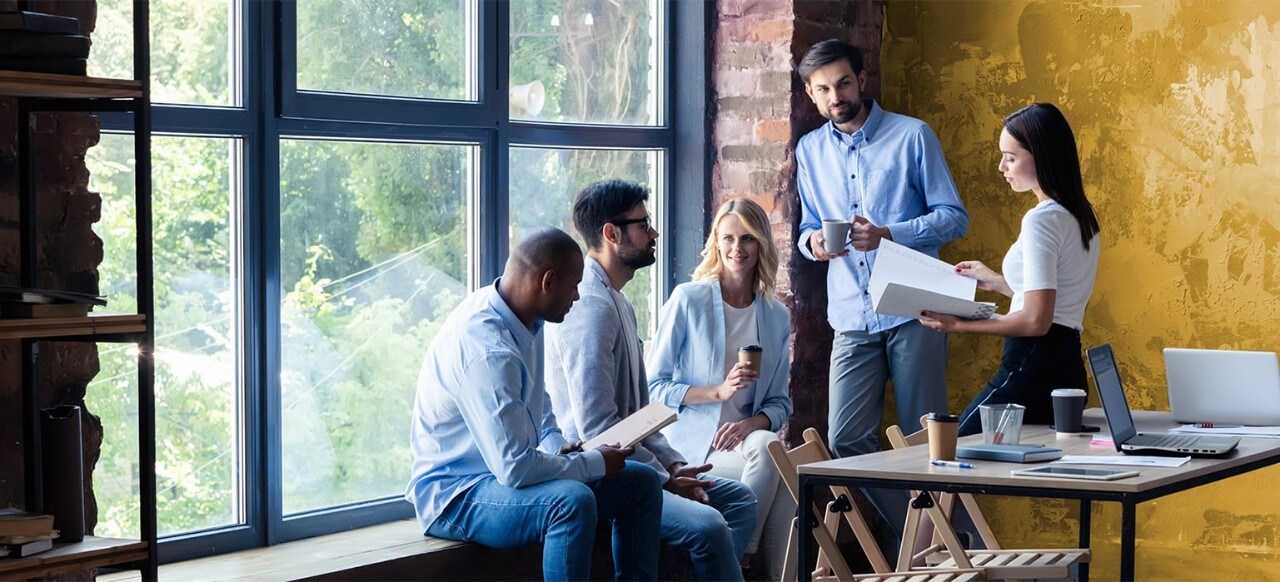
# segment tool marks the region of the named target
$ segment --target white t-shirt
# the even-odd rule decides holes
[[[741,346],[759,345],[759,337],[756,319],[756,304],[754,300],[747,308],[735,308],[724,302],[725,338],[725,377],[738,362],[738,351]],[[722,402],[720,424],[741,421],[751,416],[753,406],[756,383],[752,383],[750,387],[737,393],[728,401]]]
[[[1038,204],[1023,217],[1019,236],[1004,258],[1002,269],[1007,283],[1013,292],[1010,313],[1024,309],[1025,292],[1039,290],[1057,290],[1052,322],[1081,331],[1083,316],[1094,285],[1100,249],[1100,237],[1095,234],[1086,252],[1082,244],[1079,224],[1069,211],[1054,200],[1046,200]]]

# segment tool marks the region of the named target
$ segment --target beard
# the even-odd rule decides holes
[[[825,117],[837,124],[844,124],[849,122],[856,118],[861,111],[863,105],[860,99],[846,103],[841,103],[836,105],[848,105],[843,113],[837,115],[832,113],[830,107],[827,111]]]
[[[656,248],[656,240],[651,240],[643,246],[632,244],[630,238],[624,235],[619,251],[619,256],[623,264],[632,269],[639,269],[653,265],[656,261],[656,254],[649,249]]]

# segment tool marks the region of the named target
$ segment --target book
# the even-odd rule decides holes
[[[56,540],[59,534],[58,530],[53,530],[51,533],[42,535],[18,535],[0,536],[0,545],[24,544],[29,542],[45,540]]]
[[[624,447],[633,446],[670,424],[676,421],[677,413],[659,402],[652,402],[598,435],[586,441],[583,445],[583,450],[591,450],[603,445],[611,445],[617,443]]]
[[[6,11],[0,13],[0,30],[10,30],[71,35],[79,35],[81,31],[78,20],[74,18],[34,12],[20,11]]]
[[[66,58],[62,57],[48,58],[0,55],[0,70],[83,76],[87,74],[87,60],[82,58]]]
[[[0,285],[0,301],[28,303],[81,303],[102,306],[108,305],[104,296],[77,292],[53,290],[5,285]]]
[[[2,546],[5,550],[5,555],[10,558],[18,558],[25,557],[51,550],[53,546],[53,539],[43,539],[17,544],[9,544]]]
[[[954,266],[889,240],[883,240],[878,250],[868,289],[876,313],[917,319],[924,310],[952,315],[967,319],[986,319],[994,316],[995,304],[974,301],[977,285],[977,280],[956,274]]]
[[[28,512],[14,508],[2,508],[0,512],[0,536],[42,536],[52,534],[54,517],[50,515]]]
[[[50,304],[0,302],[0,317],[7,318],[41,318],[64,317],[87,317],[91,306],[83,303],[48,303]]]
[[[83,59],[88,57],[91,45],[90,39],[86,36],[33,33],[20,31],[12,31],[0,30],[0,54],[14,56],[41,57],[67,57]]]
[[[981,444],[957,447],[956,456],[961,458],[1021,463],[1055,460],[1063,457],[1063,451],[1058,448],[1030,445]]]

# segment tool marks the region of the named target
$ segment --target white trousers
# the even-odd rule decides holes
[[[761,553],[765,570],[771,580],[780,580],[787,550],[787,545],[792,519],[797,515],[797,506],[781,477],[767,450],[768,443],[780,440],[777,434],[767,430],[757,430],[749,434],[738,447],[730,451],[712,451],[706,460],[713,465],[710,474],[722,477],[740,480],[751,489],[757,498],[757,525],[748,547],[748,553]]]

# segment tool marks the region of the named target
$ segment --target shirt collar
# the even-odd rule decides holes
[[[535,320],[532,326],[526,327],[506,302],[498,291],[498,284],[502,278],[497,278],[492,285],[492,292],[488,302],[493,309],[503,320],[521,347],[526,347],[533,342],[535,338],[542,328],[545,322],[539,318]]]
[[[828,129],[833,136],[843,143],[850,138],[855,143],[862,141],[868,143],[872,142],[884,117],[884,113],[876,101],[872,99],[864,99],[864,106],[869,107],[869,114],[867,119],[859,130],[852,135],[846,134],[837,128],[832,120],[828,122]]]

